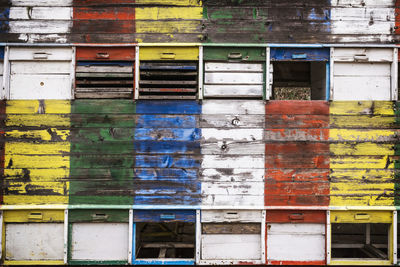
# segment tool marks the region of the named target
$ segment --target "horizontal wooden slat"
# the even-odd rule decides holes
[[[232,223],[228,224],[214,223],[210,223],[204,224],[203,222],[202,227],[202,234],[256,234],[261,234],[261,224],[253,223]]]
[[[262,216],[261,211],[256,211],[230,210],[202,210],[201,215],[201,222],[204,223],[210,223],[233,222],[250,223],[253,222],[262,222]]]
[[[326,220],[326,212],[324,211],[307,211],[297,210],[295,211],[270,211],[266,212],[266,222],[269,223],[320,223],[325,224]]]

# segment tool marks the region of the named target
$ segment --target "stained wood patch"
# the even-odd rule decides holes
[[[202,224],[202,234],[261,234],[261,224],[257,223],[231,223],[227,224],[215,223],[205,223],[207,224]]]

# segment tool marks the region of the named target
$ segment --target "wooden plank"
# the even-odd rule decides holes
[[[255,100],[251,101],[245,100],[231,100],[228,102],[225,100],[204,100],[202,107],[202,114],[211,115],[218,115],[223,114],[232,115],[232,113],[236,115],[265,115],[265,106],[263,101],[259,101]]]
[[[222,62],[224,63],[216,62],[206,62],[204,66],[205,66],[205,72],[244,72],[248,73],[253,72],[263,72],[263,64],[255,63],[240,63]]]
[[[200,127],[204,129],[207,128],[247,128],[263,128],[264,126],[265,120],[264,116],[260,115],[239,115],[227,114],[223,115],[217,114],[218,115],[212,114],[202,114],[200,120]]]
[[[265,146],[263,142],[257,141],[249,142],[243,141],[245,142],[239,141],[219,141],[215,142],[201,143],[201,153],[204,155],[239,155],[264,154],[265,150]]]
[[[223,84],[219,85],[215,85],[207,84],[209,85],[204,85],[204,96],[209,97],[240,97],[244,98],[255,97],[262,97],[263,93],[263,85],[227,85]]]
[[[377,129],[330,129],[329,134],[329,138],[331,142],[344,142],[348,141],[357,142],[380,142],[378,143],[387,142],[396,142],[398,130],[385,129],[381,130]]]
[[[276,223],[274,224],[283,223],[281,224],[288,223],[318,223],[325,224],[326,220],[326,211],[308,211],[310,210],[300,211],[302,210],[296,211],[276,210],[274,211],[270,211],[266,213],[266,222],[269,223]]]
[[[331,115],[370,115],[394,116],[394,103],[390,101],[334,101],[330,103],[330,107],[329,111]]]
[[[71,260],[98,261],[128,261],[128,234],[129,230],[128,223],[72,223],[71,244]]]
[[[267,227],[267,261],[294,261],[296,262],[325,261],[325,224],[289,224],[269,223]]]
[[[329,122],[329,116],[325,115],[285,115],[266,115],[265,118],[267,128],[271,129],[275,128],[280,129],[287,129],[296,128],[294,129],[309,128],[315,129],[322,128],[328,128]]]
[[[32,7],[28,13],[28,8],[24,7],[18,7],[14,6],[10,8],[10,13],[9,18],[12,20],[33,20],[31,19],[38,20],[72,20],[72,7],[54,7],[56,6],[48,7]]]
[[[128,6],[123,6],[121,2],[121,6],[110,6],[106,7],[98,6],[99,7],[93,6],[75,6],[74,9],[73,18],[76,20],[99,20],[97,19],[106,20],[135,20],[135,8]],[[134,2],[132,1],[126,1],[129,2]],[[116,4],[118,3],[113,3]]]
[[[271,61],[295,61],[297,60],[302,61],[329,61],[330,53],[329,49],[323,48],[318,49],[308,48],[272,48],[270,54],[271,52]]]
[[[72,60],[72,48],[62,48],[40,47],[12,47],[10,50],[9,61],[18,60],[51,60],[68,61]]]
[[[231,223],[235,222],[240,223],[251,223],[262,222],[262,215],[260,211],[254,210],[203,210],[201,213],[201,223],[218,223],[227,222]]]
[[[358,100],[391,100],[390,77],[381,77],[377,76],[373,77],[369,76],[367,80],[364,76],[337,76],[333,79],[335,79],[334,95],[333,96],[334,100],[352,100],[356,98]],[[350,95],[349,93],[348,87],[355,88]]]
[[[5,211],[4,214],[4,222],[9,223],[25,223],[31,220],[39,222],[46,223],[63,222],[64,220],[64,215],[63,211],[59,210],[40,210],[35,209],[31,210],[15,210]]]
[[[0,120],[0,177],[4,177],[5,154],[5,149],[4,151],[5,145],[4,139],[5,135],[5,120]],[[0,193],[0,205],[3,204],[4,190],[5,186],[4,182],[4,178],[2,178],[0,184],[0,188],[2,193]],[[5,116],[6,110],[6,101],[2,100],[0,102],[0,116]]]
[[[5,226],[5,244],[6,260],[17,261],[32,261],[37,260],[41,261],[52,260],[63,260],[64,249],[63,232],[63,223],[24,223],[20,224],[16,223],[7,223]]]
[[[328,102],[324,101],[301,101],[292,100],[288,101],[269,101],[265,106],[265,114],[268,115],[329,115],[329,106]]]
[[[201,230],[203,235],[216,234],[260,234],[261,232],[261,225],[256,223],[249,224],[237,223],[222,224],[218,223],[210,223],[204,224],[203,222],[202,226],[202,230]]]
[[[393,215],[391,211],[331,211],[330,219],[331,223],[387,223],[391,224]]]
[[[202,168],[247,168],[245,169],[253,168],[255,169],[264,168],[264,156],[262,155],[243,156],[227,155],[204,155],[201,165]]]
[[[260,235],[252,234],[242,234],[238,235],[230,234],[214,234],[212,235],[202,235],[201,240],[201,259],[204,260],[261,260],[261,240]]]
[[[238,72],[234,73],[226,72],[217,72],[219,73],[211,72],[205,72],[205,81],[203,81],[207,84],[246,84],[250,85],[259,84],[263,85],[263,74],[261,73],[246,73]]]
[[[135,216],[133,218],[134,222],[186,222],[190,223],[191,222],[195,222],[195,211],[191,210],[135,210],[133,215]]]
[[[13,99],[56,99],[71,99],[71,92],[70,75],[41,75],[17,74],[11,76],[10,85],[10,98]],[[28,83],[31,86],[27,87]]]
[[[49,75],[56,74],[62,74],[69,75],[71,70],[71,62],[65,61],[57,62],[59,61],[45,62],[41,62],[39,65],[37,61],[26,62],[26,61],[21,62],[15,61],[17,62],[11,62],[10,69],[11,75],[28,74],[45,74]]]
[[[393,49],[389,48],[335,48],[333,56],[335,62],[352,62],[357,61],[357,56],[363,55],[362,60],[366,62],[382,62],[387,63],[393,61]],[[351,22],[356,28],[359,23],[354,21]],[[349,29],[344,29],[342,30],[346,31]],[[391,24],[386,21],[386,24]],[[373,30],[373,27],[368,28]],[[348,23],[347,21],[342,23]],[[334,22],[337,23],[339,22]]]
[[[141,60],[161,60],[169,56],[173,57],[173,60],[198,60],[198,47],[189,47],[191,46],[183,47],[175,47],[141,47],[139,52],[139,56]],[[155,32],[160,33],[166,33],[165,30],[168,32],[169,23],[161,21],[155,22],[144,22],[137,21],[136,24],[138,30],[141,26],[143,30],[148,31],[144,28],[151,27],[152,24],[158,24],[151,30],[161,30]],[[163,27],[164,31],[160,28]],[[158,25],[159,29],[156,29]],[[176,29],[179,31],[179,28]]]
[[[391,116],[372,116],[366,115],[350,116],[346,116],[330,115],[330,128],[339,128],[344,129],[348,128],[363,129],[395,129],[399,127],[396,123],[396,118]]]
[[[329,135],[329,129],[266,129],[264,137],[266,140],[273,141],[308,141],[315,142],[328,141]]]

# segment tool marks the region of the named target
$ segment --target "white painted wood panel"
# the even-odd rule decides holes
[[[19,35],[18,39],[24,42],[29,43],[45,42],[48,43],[66,43],[67,41],[67,35],[65,34],[54,34],[56,33],[50,34],[40,34],[30,33],[28,34],[24,33]]]
[[[233,206],[237,207],[244,206],[251,206],[259,208],[264,206],[264,194],[260,195],[229,195],[225,194],[219,195],[202,195],[202,205],[205,206],[227,206],[231,207]],[[260,185],[262,187],[264,187],[264,184]],[[240,186],[239,183],[238,186]]]
[[[262,211],[250,210],[201,210],[201,223],[209,223],[232,222],[244,222],[242,223],[249,222],[262,222]]]
[[[9,24],[10,29],[9,32],[12,33],[45,33],[43,34],[52,33],[69,33],[72,26],[72,21],[68,20],[69,21],[57,20],[16,20],[14,21],[10,21]]]
[[[72,6],[73,0],[28,0],[11,0],[12,6],[33,6],[31,7],[40,6]]]
[[[231,114],[221,115],[212,115],[202,114],[200,120],[200,126],[202,129],[215,127],[216,128],[264,128],[265,120],[265,115],[235,115]]]
[[[256,141],[263,140],[263,136],[264,130],[262,129],[226,129],[210,128],[202,129],[202,141],[211,142],[219,140],[230,141],[234,140],[237,141]]]
[[[325,224],[311,224],[305,223],[291,224],[269,223],[267,227],[267,260],[298,261],[321,261],[325,260]]]
[[[342,62],[352,62],[356,61],[383,62],[393,62],[393,48],[335,48],[333,57],[335,62],[339,61]]]
[[[393,7],[393,0],[378,0],[380,1],[374,0],[332,0],[331,3],[332,6],[337,7],[353,8],[356,7]]]
[[[64,47],[60,48],[48,47],[11,47],[10,50],[9,60],[52,60],[67,61],[71,61],[73,53],[72,48]]]
[[[227,96],[238,97],[240,96],[245,97],[251,97],[251,96],[255,97],[257,96],[262,97],[263,93],[263,85],[209,85],[205,84],[204,87],[204,96],[213,97],[229,97]]]
[[[128,260],[128,250],[129,228],[129,223],[73,223],[72,228],[72,246],[71,254],[73,260],[94,260],[98,261],[113,260]]]
[[[265,105],[263,101],[257,100],[228,100],[230,101],[224,100],[203,100],[202,110],[202,114],[216,114],[214,115],[220,114],[237,115],[241,114],[246,115],[252,115],[256,114],[265,115]]]
[[[239,169],[235,168],[233,169],[206,169],[200,170],[200,176],[203,182],[231,182],[229,183],[238,182],[240,183],[245,182],[259,182],[264,183],[265,169],[245,169],[243,168]]]
[[[263,64],[257,63],[228,63],[226,62],[222,63],[212,62],[208,62],[206,63],[205,64],[205,71],[207,72],[214,71],[218,72],[225,71],[250,72],[263,72]]]
[[[371,35],[375,34],[388,35],[392,34],[393,28],[395,23],[391,21],[381,22],[383,21],[377,21],[370,25],[369,21],[342,21],[333,19],[335,20],[331,20],[331,34],[360,34]]]
[[[376,77],[354,76],[349,76],[343,77],[334,77],[334,85],[333,100],[391,100],[391,82],[389,77]]]
[[[11,76],[10,85],[10,99],[71,99],[71,80],[69,75],[23,75],[15,75]]]
[[[6,234],[5,246],[6,254],[5,258],[8,260],[16,260],[14,261],[23,260],[63,260],[64,252],[64,227],[63,223],[7,223],[5,228]]]
[[[230,141],[229,141],[217,141],[219,142],[207,143],[201,143],[201,151],[202,155],[244,155],[261,154],[265,154],[265,143],[261,141],[255,142]]]
[[[28,74],[64,74],[69,75],[71,71],[71,61],[60,61],[40,62],[40,63],[33,61],[11,61],[11,75]]]
[[[261,235],[245,234],[241,235],[225,234],[216,234],[214,235],[202,235],[201,240],[201,259],[204,260],[261,260]]]
[[[252,168],[259,169],[263,169],[265,165],[264,155],[239,156],[227,155],[204,155],[201,166],[203,168],[245,168],[247,169]]]
[[[391,73],[391,63],[335,63],[333,68],[334,76],[363,76],[367,77],[374,76],[383,76],[390,77]]]
[[[225,194],[229,196],[234,195],[251,195],[258,196],[263,195],[265,189],[263,183],[255,182],[248,182],[240,184],[241,183],[227,183],[223,182],[221,183],[216,182],[212,183],[203,183],[201,189],[202,195],[221,195]]]
[[[91,73],[104,73],[108,72],[113,73],[132,73],[133,69],[133,67],[131,66],[122,66],[118,65],[110,66],[100,66],[93,65],[89,66],[77,66],[76,68],[76,72]]]
[[[204,79],[205,84],[240,84],[244,85],[248,84],[250,85],[257,84],[262,85],[263,83],[263,73],[246,73],[238,72],[234,73],[228,72],[225,73],[221,72],[206,72],[205,75],[205,81]]]
[[[369,22],[372,18],[373,21],[395,21],[395,13],[393,12],[393,8],[364,7],[360,8],[353,7],[351,8],[331,8],[331,17],[337,19],[344,21],[352,21],[356,20],[367,21]]]
[[[45,20],[47,19],[52,20],[72,20],[72,7],[32,7],[34,8],[26,7],[10,7],[10,13],[9,18],[13,20],[15,19],[22,20],[30,20],[34,19]]]

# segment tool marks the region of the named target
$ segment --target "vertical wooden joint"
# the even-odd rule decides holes
[[[136,46],[135,49],[135,65],[134,69],[135,73],[134,77],[135,77],[134,95],[134,99],[136,100],[139,99],[139,88],[140,70],[140,65],[139,50],[139,46]]]
[[[128,243],[129,241],[128,248],[128,264],[132,264],[132,260],[133,246],[133,211],[131,208],[129,211],[129,234]]]
[[[204,70],[203,53],[203,47],[201,44],[199,47],[199,63],[198,82],[198,99],[201,100],[202,100],[204,96],[203,92],[203,88]]]
[[[330,93],[330,100],[333,100],[334,98],[334,65],[334,47],[331,47],[330,50],[330,71],[329,75],[330,79],[330,89],[329,87]]]
[[[76,48],[74,45],[72,48],[72,52],[71,69],[70,77],[71,83],[71,99],[75,99],[75,89],[76,85],[75,82],[76,64],[77,61],[76,56]]]
[[[397,242],[398,242],[397,238],[398,224],[397,211],[393,211],[393,217],[392,232],[391,234],[392,238],[392,264],[397,264],[398,258],[397,252],[398,246]]]
[[[68,260],[68,241],[69,243],[68,236],[68,212],[67,208],[64,212],[64,260],[64,264],[67,264]]]
[[[330,213],[329,209],[326,213],[326,264],[330,264],[331,260],[331,226],[330,217]]]
[[[196,210],[196,240],[195,242],[196,250],[195,260],[196,264],[199,264],[201,259],[201,212],[200,210]]]
[[[399,80],[398,73],[398,61],[398,48],[394,48],[393,51],[392,73],[391,77],[392,85],[392,99],[393,101],[397,101],[398,99],[398,78]]]
[[[270,61],[270,47],[266,47],[266,64],[265,71],[266,71],[265,75],[266,79],[265,84],[265,93],[264,91],[265,96],[265,100],[269,100],[271,99],[272,91],[272,85],[273,81],[272,80],[272,67]]]

